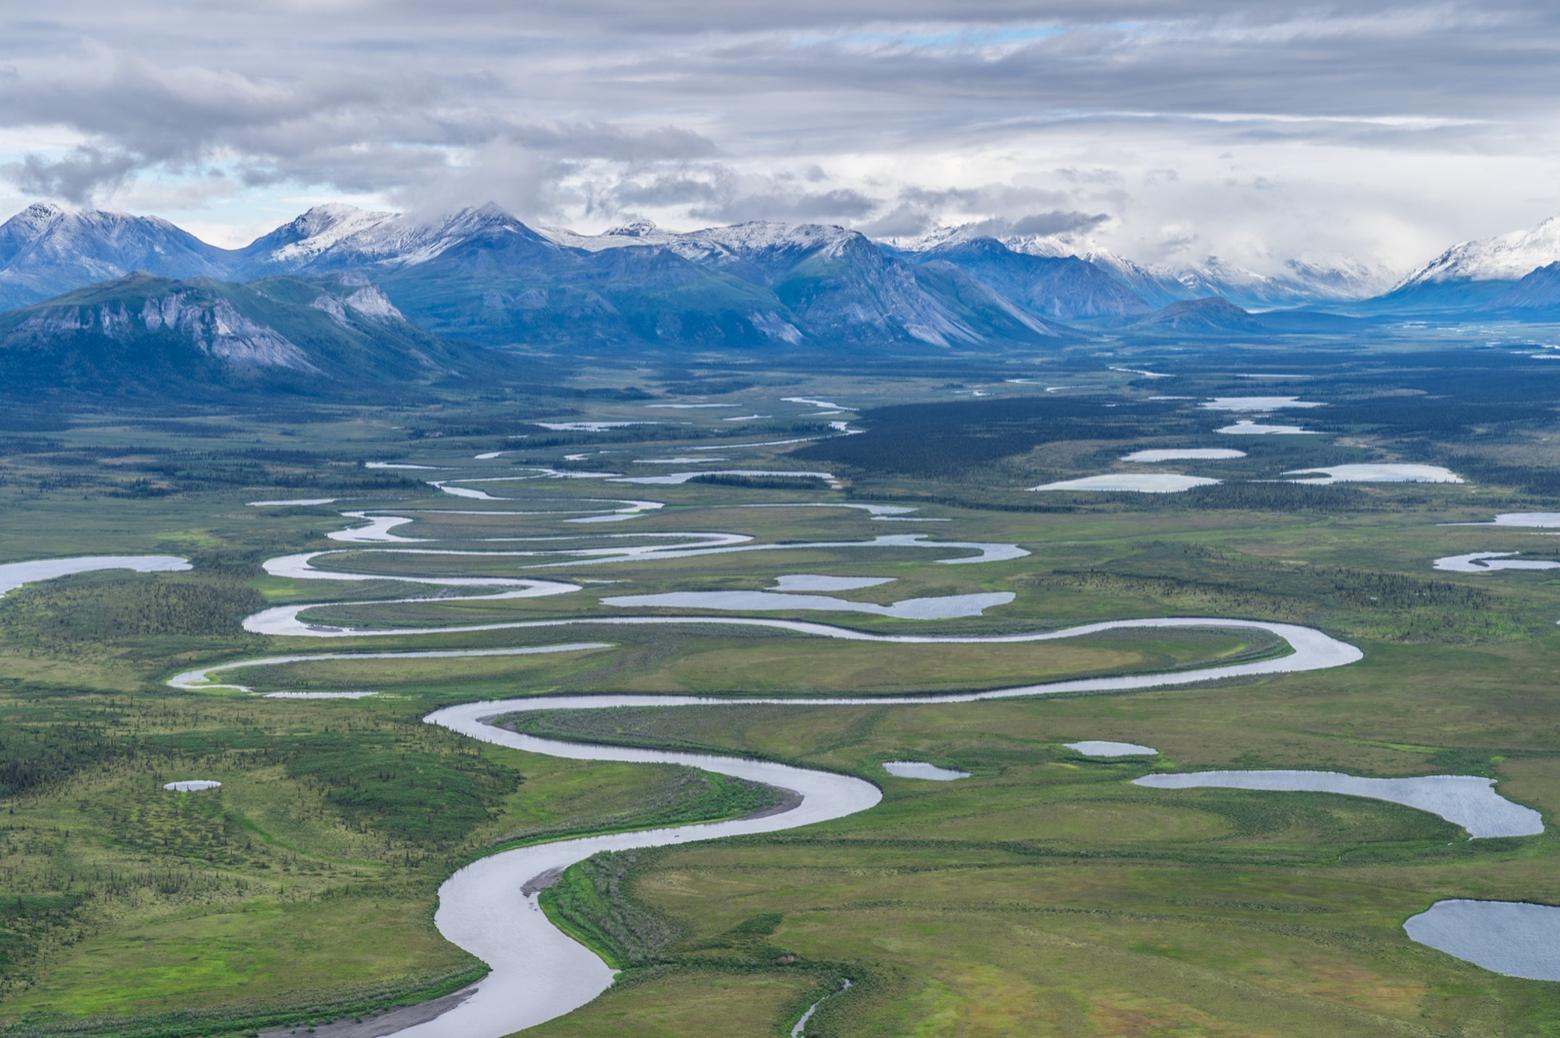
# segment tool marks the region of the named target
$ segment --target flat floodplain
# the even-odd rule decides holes
[[[1546,558],[1543,528],[1489,523],[1491,516],[1545,512],[1546,427],[1530,416],[1480,440],[1444,423],[1490,421],[1437,403],[1470,377],[1396,360],[1387,397],[1366,363],[1306,374],[1307,424],[1330,435],[1250,437],[1241,458],[1202,456],[1191,470],[1221,483],[1172,494],[1035,495],[1025,488],[1099,473],[1138,449],[1227,449],[1219,415],[1197,404],[1238,390],[1181,373],[1190,401],[1147,401],[1147,391],[1054,393],[991,379],[991,397],[910,414],[922,436],[895,456],[873,441],[907,399],[944,400],[935,378],[875,391],[873,379],[829,378],[734,394],[731,410],[588,403],[558,418],[548,446],[516,449],[499,414],[468,402],[390,417],[348,409],[281,422],[226,416],[243,434],[195,435],[214,418],[177,421],[178,432],[86,415],[52,437],[93,461],[69,498],[26,486],[51,456],[15,445],[0,520],[10,561],[113,552],[190,558],[182,573],[85,572],[21,586],[0,600],[0,728],[12,769],[0,826],[8,952],[0,1019],[19,1033],[269,1034],[435,998],[477,980],[482,964],[443,939],[432,922],[439,886],[464,864],[526,843],[773,812],[773,790],[677,765],[563,760],[479,743],[421,721],[431,711],[475,700],[599,692],[780,698],[905,696],[1258,662],[1287,651],[1259,630],[1115,630],[1053,643],[884,644],[697,623],[444,631],[443,627],[645,614],[604,600],[695,593],[796,598],[768,615],[886,635],[998,636],[1155,615],[1260,619],[1312,626],[1363,650],[1363,660],[1335,669],[1100,695],[968,703],[696,706],[518,713],[507,724],[540,737],[754,756],[879,784],[883,801],[850,817],[783,832],[594,858],[564,874],[546,911],[623,974],[603,996],[529,1034],[657,1034],[784,1033],[814,1002],[817,1032],[896,1036],[948,1019],[971,1033],[1540,1034],[1558,1022],[1553,989],[1417,943],[1403,926],[1438,901],[1560,903],[1554,833],[1472,839],[1455,823],[1405,805],[1321,792],[1143,788],[1134,779],[1204,771],[1321,770],[1380,780],[1446,774],[1496,781],[1502,798],[1551,820],[1560,807],[1553,690],[1560,589],[1551,574],[1437,572],[1433,560],[1491,551]],[[697,448],[813,436],[817,444],[761,447],[705,469],[834,473],[848,489],[770,476],[720,476],[632,488],[659,509],[614,500],[631,488],[595,477],[478,483],[494,501],[445,494],[427,479],[486,479],[557,466],[655,476],[631,458],[698,458]],[[1309,486],[1266,482],[1288,471],[1403,459],[1446,467],[1466,482]],[[857,437],[781,426],[714,432],[723,414],[779,413],[781,395],[860,406]],[[167,688],[167,677],[212,663],[325,654],[231,674],[255,692]],[[347,633],[331,640],[246,633],[243,618],[284,605]],[[211,456],[157,497],[131,494],[157,455],[195,443]],[[923,617],[806,608],[829,599],[879,607],[974,597],[992,603],[979,614]],[[1028,554],[952,566],[978,549],[934,550],[876,538],[912,531],[940,541],[1017,546]],[[626,551],[693,535],[789,547],[715,554]],[[568,583],[574,590],[532,597],[488,597],[505,588],[416,583],[416,577]],[[371,579],[300,579],[265,573],[263,560],[318,551],[317,568]],[[968,775],[946,783],[895,779],[883,762],[918,762]],[[568,642],[569,651],[460,657],[371,654],[536,648]],[[1089,742],[1129,743],[1158,753],[1090,759]],[[743,615],[680,601],[657,614]],[[431,542],[341,541],[343,529]],[[694,425],[620,425],[647,411]],[[185,795],[161,787],[191,778],[222,785]],[[1428,396],[1418,412],[1401,403],[1405,378]],[[612,555],[452,554],[607,549]],[[413,628],[385,638],[354,634],[356,627]],[[367,469],[362,459],[437,469]],[[981,460],[995,434],[1007,453]]]

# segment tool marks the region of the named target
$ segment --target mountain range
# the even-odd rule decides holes
[[[218,249],[162,219],[39,203],[0,224],[0,312],[0,370],[12,374],[20,364],[38,376],[68,355],[100,374],[131,356],[216,364],[237,379],[338,379],[369,368],[400,378],[465,377],[475,354],[447,343],[552,350],[838,348],[974,348],[986,345],[1040,345],[1099,334],[1244,336],[1347,330],[1348,322],[1323,312],[1547,320],[1560,313],[1560,218],[1529,231],[1456,245],[1395,285],[1365,266],[1326,266],[1294,260],[1275,276],[1246,271],[1213,259],[1181,271],[1141,265],[1085,242],[1056,236],[992,235],[980,226],[949,228],[911,240],[877,241],[839,226],[756,222],[678,233],[638,221],[595,235],[529,226],[493,204],[427,217],[320,205],[239,249]]]
[[[1261,309],[1302,306],[1366,299],[1388,288],[1393,282],[1388,272],[1359,263],[1325,264],[1299,259],[1286,260],[1282,274],[1267,275],[1233,265],[1213,255],[1196,264],[1179,267],[1141,264],[1114,253],[1090,239],[1067,234],[1054,235],[993,233],[981,223],[942,228],[917,237],[894,239],[892,244],[903,252],[925,254],[972,241],[996,241],[1012,252],[1039,257],[1079,259],[1112,275],[1151,308],[1196,298],[1221,297],[1246,308]]]

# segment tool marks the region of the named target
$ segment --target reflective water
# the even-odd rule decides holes
[[[1231,425],[1224,426],[1215,430],[1216,433],[1227,435],[1317,435],[1317,431],[1309,430],[1299,426],[1261,423],[1246,419],[1242,419]]]
[[[1060,491],[1157,493],[1173,493],[1186,491],[1195,487],[1216,485],[1220,480],[1174,473],[1112,473],[1059,481],[1028,488],[1037,492]]]
[[[1233,449],[1205,448],[1168,448],[1138,450],[1123,456],[1122,461],[1136,463],[1154,463],[1183,460],[1226,460],[1242,458],[1247,456],[1246,452]]]
[[[1358,482],[1463,483],[1463,479],[1444,467],[1424,464],[1361,463],[1285,471],[1284,476],[1309,476],[1289,482],[1319,485]]]
[[[0,564],[0,596],[26,584],[82,573],[107,570],[127,570],[142,573],[185,571],[192,568],[185,558],[157,555],[97,555],[42,559]]]
[[[1465,573],[1488,573],[1504,570],[1521,570],[1534,571],[1560,568],[1560,561],[1555,560],[1514,558],[1519,552],[1480,552],[1439,558],[1433,561],[1433,568],[1441,571]]]
[[[1560,907],[1522,902],[1488,901],[1455,899],[1441,901],[1403,923],[1404,932],[1414,941],[1502,975],[1541,981],[1560,981]]]
[[[1099,740],[1086,740],[1064,744],[1068,748],[1088,757],[1108,758],[1157,755],[1158,751],[1151,747],[1131,743]]]
[[[1403,778],[1368,778],[1327,771],[1271,770],[1267,771],[1217,771],[1148,775],[1134,780],[1134,784],[1158,789],[1224,788],[1263,791],[1330,793],[1392,802],[1432,813],[1465,829],[1474,838],[1530,836],[1544,832],[1542,817],[1537,811],[1505,799],[1494,790],[1495,780],[1478,776],[1439,775]]]
[[[897,777],[935,781],[952,781],[969,777],[970,773],[959,770],[944,768],[926,762],[908,761],[886,761],[881,765],[889,773]]]

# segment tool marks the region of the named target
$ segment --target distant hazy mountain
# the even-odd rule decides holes
[[[197,393],[262,385],[325,395],[353,395],[366,390],[489,372],[498,361],[481,352],[456,351],[413,325],[373,286],[349,276],[325,283],[286,278],[265,279],[246,285],[203,279],[182,281],[137,274],[79,290],[0,316],[0,379],[9,389],[74,390],[103,395]]]
[[[993,235],[980,225],[943,228],[914,238],[894,240],[894,247],[907,253],[930,254],[993,236],[1012,252],[1053,259],[1077,258],[1112,275],[1150,309],[1173,302],[1218,296],[1253,309],[1287,308],[1311,304],[1363,299],[1379,293],[1390,284],[1390,277],[1382,270],[1357,263],[1326,264],[1300,259],[1289,259],[1278,274],[1262,274],[1228,263],[1212,255],[1198,264],[1181,267],[1144,265],[1116,254],[1094,242],[1069,235]]]
[[[1542,312],[1552,315],[1560,315],[1560,260],[1535,269],[1491,299],[1488,305],[1491,310],[1530,312]]]
[[[220,276],[227,271],[228,254],[163,220],[104,211],[77,210],[41,203],[31,205],[0,225],[0,309],[8,309],[139,270],[171,277]]]
[[[1487,309],[1532,309],[1498,301],[1529,274],[1560,259],[1560,217],[1548,219],[1535,228],[1457,244],[1409,275],[1376,302],[1386,309],[1450,312]]]
[[[927,270],[889,255],[862,234],[837,227],[814,225],[790,226],[762,221],[684,234],[668,246],[691,261],[716,266],[744,279],[766,285],[814,335],[855,340],[876,334],[940,346],[977,343],[989,338],[1026,340],[1056,335],[1061,329],[1029,315],[1006,298],[956,270]]]
[[[1067,330],[957,269],[922,269],[856,232],[836,226],[752,222],[685,233],[666,232],[642,220],[592,237],[556,230],[547,232],[560,244],[591,251],[644,247],[664,248],[692,262],[768,288],[810,336],[850,341],[879,337],[942,346],[977,343],[990,338],[1025,341],[1067,334]]]
[[[1200,264],[1182,269],[1174,275],[1185,291],[1197,297],[1216,294],[1242,306],[1255,309],[1288,308],[1313,304],[1362,300],[1383,290],[1390,282],[1383,271],[1358,263],[1323,264],[1297,259],[1288,260],[1277,274],[1262,274],[1210,257]]]
[[[1210,339],[1256,337],[1279,337],[1287,335],[1336,335],[1356,332],[1370,323],[1363,319],[1308,309],[1286,309],[1251,313],[1222,298],[1212,298],[1178,301],[1124,325],[1117,325],[1121,334],[1151,337],[1180,337]]]
[[[1517,281],[1536,269],[1560,260],[1560,217],[1553,217],[1528,231],[1516,231],[1486,239],[1462,242],[1447,250],[1408,276],[1398,285],[1399,289],[1423,284],[1462,281]]]
[[[1215,297],[1172,303],[1128,325],[1128,330],[1143,334],[1167,334],[1191,336],[1216,337],[1264,333],[1270,330],[1260,318],[1224,299]]]
[[[921,263],[929,265],[945,264],[958,269],[1035,316],[1065,321],[1103,317],[1118,317],[1146,313],[1153,309],[1115,273],[1075,256],[1056,257],[1042,256],[1014,251],[995,238],[972,238],[948,242],[912,255]]]

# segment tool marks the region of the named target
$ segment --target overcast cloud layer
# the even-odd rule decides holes
[[[1402,270],[1455,241],[1530,225],[1559,211],[1560,8],[1539,2],[1355,3],[1292,8],[1210,0],[1069,0],[1057,3],[807,0],[754,4],[627,0],[280,0],[250,4],[187,0],[54,0],[0,20],[0,201],[9,211],[38,196],[165,215],[222,244],[236,244],[328,198],[429,212],[492,199],[532,222],[595,230],[641,216],[678,229],[757,218],[838,222],[884,236],[968,221],[1090,239],[1144,261],[1195,261],[1212,254],[1267,270],[1289,256],[1360,259]]]

